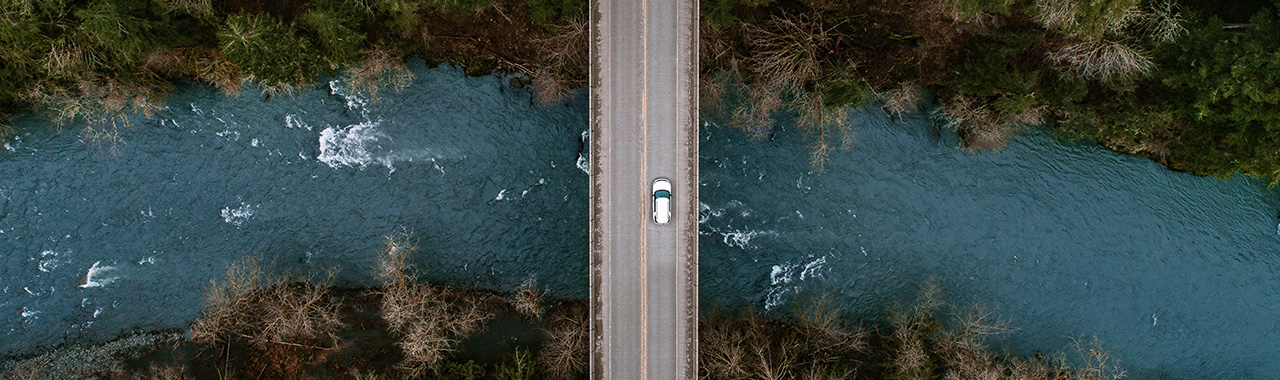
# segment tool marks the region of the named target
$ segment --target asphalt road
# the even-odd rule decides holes
[[[591,219],[591,379],[696,379],[697,370],[697,265],[698,113],[697,78],[698,0],[592,0],[591,7]],[[655,178],[668,178],[672,184],[672,222],[666,226],[653,223],[650,187]]]

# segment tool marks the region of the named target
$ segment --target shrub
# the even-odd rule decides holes
[[[138,60],[150,50],[156,39],[152,32],[156,26],[148,20],[138,16],[139,13],[146,13],[146,2],[107,0],[92,1],[87,7],[76,9],[75,14],[80,21],[79,30],[83,32],[86,38],[98,47],[102,53],[111,55],[115,65],[127,65]]]
[[[1105,36],[1123,34],[1123,30],[1144,16],[1141,6],[1141,0],[1036,0],[1034,4],[1034,13],[1038,21],[1047,28],[1058,30],[1073,37],[1086,40],[1098,40]]]
[[[575,17],[582,18],[586,11],[588,3],[584,0],[527,0],[527,13],[529,20],[543,31],[553,31],[560,25]]]
[[[381,13],[388,15],[389,19],[388,25],[402,34],[406,34],[417,30],[422,21],[423,13],[423,9],[426,5],[424,0],[373,0],[374,7]]]
[[[578,310],[557,317],[550,327],[544,331],[544,342],[539,352],[539,361],[546,365],[546,371],[550,376],[560,379],[575,379],[586,373],[588,365],[589,331],[587,320],[586,310]]]
[[[200,317],[192,325],[191,331],[194,341],[209,344],[229,342],[243,338],[259,346],[269,343],[291,345],[303,345],[319,341],[331,344],[337,340],[334,334],[344,324],[340,321],[338,305],[330,300],[327,284],[315,284],[287,280],[286,276],[274,277],[269,275],[256,260],[248,259],[231,265],[222,284],[212,281],[206,293],[208,304]]]
[[[157,3],[168,12],[183,12],[203,21],[208,21],[213,19],[215,15],[212,0],[158,0]]]
[[[967,21],[972,19],[979,14],[986,13],[1008,15],[1010,6],[1015,2],[1012,0],[947,0],[955,11],[954,19],[961,21]]]
[[[279,19],[265,14],[236,14],[228,17],[217,33],[221,51],[228,61],[238,66],[270,90],[278,92],[286,92],[297,86],[309,85],[314,77],[324,69],[324,59],[310,41],[298,35],[294,29],[283,24]]]
[[[737,22],[738,18],[733,14],[733,10],[736,0],[700,0],[700,19],[703,20],[714,29],[728,28]]]
[[[486,379],[488,373],[484,365],[479,364],[470,360],[466,362],[443,362],[436,366],[432,366],[430,379],[447,380],[479,380]]]
[[[358,93],[368,94],[371,98],[376,100],[380,87],[389,86],[396,90],[400,90],[408,86],[416,76],[408,68],[401,53],[393,47],[385,44],[379,44],[365,51],[363,60],[358,64],[347,69],[347,87]]]
[[[473,13],[493,5],[493,0],[425,0],[427,5],[434,9],[445,12],[468,13]]]
[[[997,149],[1006,145],[1015,132],[1014,126],[1004,122],[978,99],[960,94],[955,94],[942,100],[940,111],[945,120],[946,126],[956,130],[966,146],[975,149]]]
[[[410,232],[403,231],[388,238],[380,265],[380,275],[384,282],[381,293],[383,299],[381,307],[382,316],[392,332],[400,336],[399,346],[403,353],[402,367],[412,373],[419,373],[444,359],[446,353],[453,350],[460,341],[478,331],[482,324],[492,316],[480,308],[475,300],[449,296],[446,291],[438,287],[416,283],[415,268],[408,263],[408,257],[417,251]]]
[[[302,21],[309,31],[315,35],[320,46],[324,52],[324,56],[329,66],[334,67],[353,63],[358,59],[361,48],[365,46],[366,36],[360,29],[361,24],[369,14],[367,9],[345,0],[317,0],[312,2],[310,10],[302,16]]]
[[[516,291],[511,302],[517,311],[529,318],[540,319],[544,311],[542,306],[544,295],[543,291],[537,287],[536,279],[529,277]]]
[[[1148,74],[1154,69],[1154,64],[1145,52],[1118,41],[1083,41],[1061,45],[1049,54],[1049,59],[1056,64],[1061,71],[1073,74],[1081,78],[1104,80],[1138,78]]]
[[[559,102],[569,95],[574,87],[585,84],[589,63],[587,18],[583,16],[573,16],[557,28],[555,33],[537,39],[533,42],[538,56],[537,65],[530,73],[533,81],[533,90],[543,105]]]
[[[537,377],[539,364],[532,353],[526,349],[517,349],[505,358],[504,362],[497,367],[494,371],[493,376],[495,380],[530,380],[540,378]]]
[[[901,117],[903,113],[919,110],[921,108],[923,100],[923,89],[917,84],[910,82],[904,82],[899,84],[897,88],[892,89],[879,93],[878,96],[883,102],[882,108],[892,116],[897,117]]]

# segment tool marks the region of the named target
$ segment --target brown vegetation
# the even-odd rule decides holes
[[[1016,125],[1002,120],[984,104],[977,99],[957,93],[943,100],[939,111],[946,121],[946,126],[955,129],[967,147],[978,149],[998,149],[1006,145],[1016,131]]]
[[[338,307],[330,299],[327,285],[287,280],[286,276],[274,277],[267,275],[261,264],[250,259],[232,265],[228,270],[224,284],[212,283],[206,297],[209,303],[203,315],[192,326],[193,340],[213,343],[227,343],[243,337],[256,345],[274,344],[301,345],[319,344],[331,345],[336,343],[335,331],[343,326],[338,315]]]
[[[589,65],[587,16],[579,15],[568,18],[564,24],[557,27],[555,33],[536,39],[533,43],[537,50],[538,59],[533,70],[525,73],[533,79],[533,89],[541,103],[545,105],[561,101],[575,88],[584,85],[587,79],[586,75]]]
[[[364,58],[358,65],[348,68],[345,72],[348,77],[347,86],[353,91],[365,94],[376,100],[380,88],[389,86],[396,90],[401,90],[410,84],[415,77],[405,64],[404,57],[395,47],[388,45],[377,45],[364,52]]]
[[[386,248],[380,266],[380,275],[384,282],[381,292],[383,298],[381,312],[391,331],[400,337],[398,344],[404,356],[401,366],[411,372],[419,372],[444,359],[446,354],[454,349],[459,342],[479,330],[485,321],[493,316],[483,309],[476,298],[454,296],[446,289],[432,285],[416,283],[415,268],[408,262],[409,256],[417,251],[411,233],[404,231],[387,238]]]
[[[1058,65],[1059,70],[1085,78],[1104,80],[1119,78],[1137,78],[1150,73],[1154,66],[1147,54],[1122,42],[1116,41],[1090,41],[1086,40],[1062,45],[1049,53],[1048,58]]]
[[[542,318],[544,310],[543,306],[544,292],[537,285],[536,279],[529,277],[516,291],[512,299],[512,303],[516,311],[529,318],[538,319]]]
[[[910,82],[905,82],[898,85],[898,87],[880,93],[879,96],[883,101],[882,108],[892,116],[901,118],[902,114],[919,110],[921,108],[923,99],[923,89],[917,84]]]
[[[551,327],[544,331],[544,342],[539,354],[539,360],[546,366],[548,374],[555,378],[562,379],[575,379],[586,374],[588,363],[589,335],[587,320],[587,310],[580,307],[561,308],[566,311],[554,317]]]

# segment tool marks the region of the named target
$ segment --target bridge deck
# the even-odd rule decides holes
[[[698,0],[593,0],[591,4],[591,199],[591,379],[695,379],[697,374],[698,106],[697,85]],[[650,183],[663,176],[672,182],[672,222],[667,225],[656,225],[652,219]]]

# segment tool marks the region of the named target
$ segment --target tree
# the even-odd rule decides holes
[[[1205,174],[1224,176],[1239,172],[1254,176],[1280,178],[1280,25],[1270,11],[1264,11],[1253,17],[1250,28],[1227,30],[1221,20],[1212,18],[1166,52],[1171,67],[1163,80],[1183,119],[1194,121],[1175,147],[1175,166]]]
[[[221,49],[227,60],[239,66],[261,83],[270,88],[278,90],[286,88],[291,85],[310,83],[314,76],[323,70],[323,59],[312,42],[298,35],[294,29],[286,26],[280,20],[265,14],[236,14],[228,17],[218,34]]]

